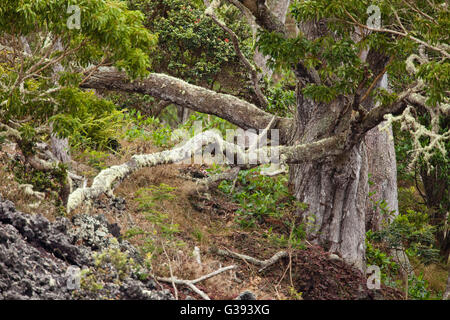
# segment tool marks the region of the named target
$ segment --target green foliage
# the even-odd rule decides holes
[[[145,76],[150,65],[150,53],[156,46],[157,37],[142,26],[144,16],[141,12],[128,10],[125,2],[118,0],[51,0],[28,0],[20,1],[4,0],[0,9],[0,36],[7,47],[0,52],[0,121],[23,119],[30,119],[29,124],[33,127],[51,124],[58,135],[68,137],[72,146],[83,148],[106,149],[120,126],[122,116],[112,103],[96,97],[93,93],[80,90],[78,86],[85,75],[77,73],[80,67],[96,65],[107,60],[109,64],[124,70],[132,77]],[[69,4],[79,6],[81,13],[81,29],[68,29],[67,22],[71,14],[66,13]],[[11,41],[11,36],[13,40],[24,36],[33,55],[23,53],[25,46],[18,41]],[[64,67],[64,72],[56,73],[55,64]],[[58,44],[59,50],[54,45]]]
[[[108,159],[109,155],[108,153],[100,151],[92,150],[87,150],[83,151],[83,154],[87,156],[87,160],[88,164],[94,168],[99,171],[103,170],[107,168],[106,161]]]
[[[306,237],[306,233],[304,223],[296,226],[291,224],[291,222],[287,221],[285,223],[287,227],[290,227],[290,231],[287,235],[274,232],[272,226],[263,234],[270,242],[277,246],[281,248],[304,249],[306,248],[304,241]]]
[[[168,147],[173,145],[172,141],[171,140],[173,131],[172,130],[169,125],[164,125],[159,128],[153,131],[152,134],[152,140],[155,145],[161,147]]]
[[[383,241],[387,244],[388,248],[404,248],[409,256],[417,256],[423,263],[427,264],[437,262],[439,258],[439,251],[434,248],[435,242],[434,231],[435,233],[435,227],[429,224],[429,218],[427,214],[410,210],[409,210],[404,214],[400,214],[389,224],[382,229],[373,234],[373,239],[377,241]]]
[[[151,130],[160,127],[160,120],[157,118],[144,115],[138,110],[132,109],[130,110],[124,110],[124,121],[126,129],[124,135],[123,133],[123,138],[132,141],[137,139],[141,139],[145,141],[149,141],[152,137]]]
[[[80,288],[89,292],[91,292],[95,293],[103,289],[103,285],[96,275],[96,271],[89,268],[87,268],[80,271]],[[76,291],[72,294],[76,297]]]
[[[126,252],[122,252],[117,248],[109,248],[99,253],[94,253],[94,264],[97,269],[101,268],[105,268],[109,265],[112,265],[117,273],[118,280],[122,281],[131,274],[132,269],[135,264],[134,260],[128,256]]]
[[[381,280],[385,283],[391,282],[393,278],[397,275],[398,271],[398,265],[394,262],[392,257],[385,253],[379,246],[376,236],[373,231],[369,230],[366,234],[366,241],[365,239],[366,247],[366,265],[375,265],[379,267],[381,272]]]
[[[31,156],[36,153],[35,152],[34,148],[37,141],[37,134],[35,130],[30,124],[26,123],[20,127],[19,132],[21,136],[21,140],[18,143],[20,148],[25,156]]]
[[[372,205],[373,210],[378,213],[382,216],[384,220],[389,219],[395,215],[396,211],[389,208],[387,203],[384,199],[380,199],[376,200],[376,191],[369,191],[368,196],[369,196],[369,200]],[[371,179],[372,174],[369,174],[369,177],[368,182],[369,186],[373,186],[375,184],[374,183]]]
[[[162,206],[162,201],[170,200],[174,199],[173,191],[176,189],[163,183],[158,186],[151,186],[146,188],[142,188],[138,190],[136,194],[138,203],[141,210],[150,210],[157,206]]]
[[[423,273],[419,273],[421,274],[418,276],[413,275],[408,277],[408,295],[409,299],[416,300],[429,300],[431,297],[431,293],[428,287],[430,287],[429,286],[427,282],[423,277]]]
[[[335,41],[330,36],[326,36],[310,41],[303,37],[291,38],[286,39],[275,32],[269,33],[265,31],[260,31],[258,45],[263,53],[270,56],[269,65],[275,68],[288,69],[297,64],[299,60],[303,60],[306,66],[314,68],[324,64],[320,61],[326,61],[326,65],[319,70],[319,75],[325,84],[331,75],[335,79],[333,86],[321,85],[307,85],[303,90],[303,94],[317,101],[330,102],[337,97],[338,94],[350,94],[354,92],[363,77],[363,64],[358,56],[359,50],[358,46],[350,40],[350,35],[346,34],[344,39]]]
[[[425,213],[429,215],[431,210],[422,202],[420,202],[421,198],[418,196],[417,191],[415,187],[412,186],[408,188],[404,187],[398,187],[398,196],[399,212],[408,212],[408,210],[413,210],[413,211]]]
[[[158,186],[151,186],[147,188],[142,188],[137,191],[135,200],[137,201],[138,207],[142,212],[147,220],[152,223],[153,230],[149,231],[138,228],[129,229],[126,233],[125,237],[130,238],[140,236],[144,236],[144,243],[141,248],[145,254],[161,253],[161,246],[159,242],[164,240],[173,246],[183,246],[184,243],[176,240],[174,236],[180,232],[179,225],[174,223],[165,207],[165,203],[172,200],[176,197],[173,193],[175,189],[163,183]]]
[[[298,292],[294,287],[290,286],[289,289],[289,294],[292,300],[303,300],[303,294],[302,292]]]
[[[163,122],[158,118],[155,117],[142,115],[141,112],[133,109],[127,112],[125,118],[126,126],[126,130],[123,137],[130,141],[138,139],[146,141],[151,141],[156,146],[166,148],[173,147],[177,141],[174,138],[174,131],[169,124]]]
[[[288,81],[280,81],[275,84],[268,87],[267,94],[267,99],[269,103],[267,111],[273,114],[276,114],[280,116],[289,117],[292,113],[291,109],[296,103],[295,90],[291,89]]]
[[[205,7],[203,2],[176,0],[129,0],[131,7],[142,10],[146,17],[145,26],[159,37],[159,50],[155,57],[154,68],[159,71],[163,70],[174,76],[178,76],[187,81],[193,83],[212,82],[218,72],[227,65],[238,61],[228,35],[209,18],[204,16]],[[251,52],[248,40],[246,45],[245,39],[250,39],[250,29],[240,18],[240,12],[233,6],[222,6],[219,11],[219,15],[242,39],[243,53],[250,56]]]
[[[190,137],[192,137],[196,134],[198,134],[197,130],[196,125],[200,124],[203,131],[210,130],[214,129],[219,131],[223,137],[226,137],[226,130],[235,130],[237,127],[225,120],[216,116],[209,115],[197,112],[192,113],[189,118],[180,128],[182,130],[187,130]]]
[[[68,45],[73,48],[83,44],[76,56],[81,65],[98,62],[106,53],[117,66],[123,68],[134,76],[145,74],[150,61],[147,51],[155,46],[157,38],[141,26],[144,17],[141,12],[128,10],[125,1],[111,0],[102,1],[98,0],[55,0],[51,1],[43,0],[25,0],[18,2],[14,0],[4,0],[0,12],[0,34],[22,35],[27,36],[39,31],[44,32],[50,32],[61,37],[63,46]],[[81,7],[81,29],[69,29],[66,23],[71,14],[66,14],[69,3]]]
[[[16,181],[20,184],[28,184],[32,185],[34,191],[43,192],[50,194],[54,201],[56,206],[62,206],[62,202],[61,193],[65,188],[67,184],[67,166],[61,163],[52,170],[38,170],[19,161],[12,160],[10,165]]]
[[[341,95],[353,94],[361,83],[366,90],[376,77],[367,67],[367,63],[361,61],[360,54],[364,49],[371,48],[384,53],[391,58],[387,67],[392,94],[380,89],[372,91],[371,95],[385,106],[397,98],[397,93],[403,90],[419,77],[424,81],[427,100],[428,104],[433,107],[449,99],[446,90],[450,85],[449,60],[432,46],[439,47],[448,54],[449,35],[450,15],[446,2],[442,0],[432,2],[426,1],[416,1],[413,5],[401,0],[358,1],[322,0],[305,1],[297,0],[291,2],[290,12],[298,23],[313,22],[321,26],[320,19],[330,21],[323,28],[313,36],[301,33],[295,38],[286,38],[277,32],[260,31],[258,45],[262,52],[270,57],[269,64],[276,68],[287,69],[294,68],[301,77],[308,78],[306,70],[297,63],[302,60],[304,67],[317,69],[321,84],[308,84],[301,89],[303,94],[319,102],[329,103]],[[372,4],[380,8],[382,28],[388,28],[395,32],[368,32],[360,39],[355,39],[355,24],[365,25],[371,14],[366,11]],[[427,43],[426,50],[429,60],[421,65],[417,75],[411,76],[406,70],[405,59],[414,53],[418,54],[420,43]],[[392,33],[402,33],[405,29],[410,36],[400,36]]]
[[[65,88],[60,91],[57,99],[64,103],[64,108],[57,114],[49,119],[53,124],[54,131],[61,137],[68,137],[71,146],[80,149],[90,148],[104,150],[108,149],[110,139],[118,138],[118,133],[123,124],[123,116],[122,112],[117,110],[115,105],[111,102],[106,100],[97,98],[92,92],[84,92],[76,88]]]
[[[104,282],[113,282],[117,285],[121,285],[122,281],[131,276],[132,272],[136,274],[140,267],[133,259],[128,256],[126,252],[122,252],[116,247],[110,247],[100,252],[93,252],[94,266],[92,267],[81,270],[80,277],[80,289],[99,295],[104,288]],[[77,292],[74,290],[73,296],[77,297]]]
[[[393,123],[394,143],[396,155],[397,165],[397,174],[398,180],[413,183],[417,174],[418,174],[417,170],[410,170],[409,166],[412,159],[412,155],[411,150],[413,149],[412,138],[409,132],[401,130],[399,123]]]
[[[397,172],[398,178],[411,184],[415,184],[417,188],[423,189],[421,183],[422,179],[427,179],[431,181],[435,184],[433,194],[422,193],[423,200],[444,216],[450,208],[450,194],[447,190],[450,183],[450,177],[449,173],[450,167],[449,157],[450,143],[450,139],[445,142],[446,155],[435,147],[430,157],[420,156],[412,167],[413,153],[416,147],[413,142],[414,137],[408,130],[402,131],[399,125],[395,124],[393,127],[397,164]],[[429,114],[420,109],[417,111],[419,123],[426,127],[427,129],[431,129],[432,125]],[[449,131],[450,118],[447,116],[441,116],[439,120],[440,134],[443,134]],[[422,148],[430,143],[429,138],[422,138],[420,142]]]
[[[231,196],[235,202],[239,203],[241,207],[237,212],[238,216],[237,221],[244,227],[255,227],[258,221],[261,221],[261,218],[266,217],[282,218],[286,212],[294,205],[295,198],[289,194],[287,186],[287,176],[283,175],[274,178],[261,175],[258,173],[259,168],[255,168],[247,171],[240,171],[237,178],[236,189]],[[223,181],[219,186],[220,190],[226,193],[230,193],[233,183],[229,181]]]

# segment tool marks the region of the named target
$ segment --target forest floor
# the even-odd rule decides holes
[[[198,288],[202,290],[212,299],[233,299],[243,292],[250,291],[259,299],[404,299],[404,294],[396,289],[384,286],[379,290],[368,290],[366,277],[359,271],[346,264],[338,257],[331,256],[318,247],[304,241],[300,247],[291,248],[285,242],[276,240],[289,238],[289,229],[279,220],[272,218],[261,220],[256,228],[244,228],[236,220],[239,205],[231,200],[229,196],[215,189],[204,192],[199,191],[197,183],[191,178],[207,177],[206,166],[194,165],[178,165],[174,164],[140,170],[123,181],[114,191],[114,198],[103,196],[88,207],[80,208],[66,217],[70,219],[78,214],[87,212],[91,215],[104,215],[110,223],[119,225],[121,236],[141,251],[153,276],[170,277],[171,273],[179,279],[195,279],[225,266],[236,265],[235,269],[220,274],[198,284]],[[4,198],[14,202],[19,211],[40,213],[52,221],[64,214],[58,207],[55,198],[46,193],[46,198],[39,202],[23,194],[11,169],[13,161],[20,161],[20,153],[9,145],[3,145],[0,155],[0,193]],[[153,152],[159,150],[148,142],[137,141],[133,142],[120,141],[122,147],[119,153],[99,157],[76,151],[71,157],[77,162],[71,169],[78,174],[89,178],[89,184],[101,168],[126,162],[132,154]],[[288,252],[287,256],[261,271],[261,267],[244,260],[218,255],[218,249],[243,254],[262,260],[268,259],[281,251]],[[180,300],[188,296],[200,297],[186,288],[178,287],[177,293]],[[163,285],[175,295],[175,289],[169,284]],[[199,248],[199,256],[193,253],[195,247]],[[269,235],[276,233],[278,238]]]

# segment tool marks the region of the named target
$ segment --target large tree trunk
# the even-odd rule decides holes
[[[383,221],[388,221],[389,216],[384,215],[379,208],[377,210],[375,203],[384,200],[389,211],[394,211],[393,216],[398,214],[397,176],[397,171],[394,143],[391,138],[392,134],[392,129],[388,128],[388,132],[379,130],[379,126],[368,132],[365,137],[365,141],[367,148],[368,160],[370,179],[373,183],[369,190],[374,193],[371,197],[367,204],[366,225],[366,229],[375,231],[380,230],[383,226]]]
[[[285,24],[290,3],[290,0],[273,0],[268,2],[268,6],[277,19],[283,24]],[[271,77],[273,72],[267,65],[267,58],[256,48],[253,60],[260,69],[261,67],[262,75],[266,76]]]
[[[368,191],[368,169],[365,145],[362,143],[339,159],[329,159],[322,161],[290,166],[290,190],[298,200],[308,204],[308,210],[303,213],[303,222],[307,229],[309,240],[322,245],[325,249],[337,254],[349,263],[355,265],[359,270],[364,270],[365,264],[365,207]],[[323,122],[323,118],[319,119],[310,116],[316,107],[314,103],[306,101],[300,96],[298,102],[297,129],[293,141],[311,142],[330,131],[335,124],[330,121]],[[286,22],[287,13],[290,0],[268,2],[269,6],[274,14],[282,23]],[[257,51],[254,58],[256,63],[262,70],[264,74],[270,77],[273,72],[266,66],[266,59]],[[295,36],[298,31],[294,23],[294,29],[291,25],[290,33]],[[313,37],[316,36],[311,32],[307,32]],[[334,119],[333,115],[327,119]],[[325,111],[327,107],[321,106]]]
[[[309,240],[321,245],[327,250],[342,257],[345,261],[363,271],[365,267],[365,209],[368,191],[368,168],[365,143],[361,142],[345,153],[340,156],[327,158],[323,160],[304,163],[290,166],[290,190],[298,200],[307,204],[308,208],[305,212],[301,212],[302,220],[306,227]],[[351,110],[345,110],[345,98],[340,98],[330,104],[316,103],[300,95],[301,83],[297,91],[297,113],[295,117],[296,129],[293,133],[292,143],[307,143],[340,132],[351,115]]]
[[[380,131],[379,127],[385,125],[383,123],[368,132],[365,137],[365,141],[367,148],[369,171],[373,183],[369,189],[373,194],[367,203],[366,220],[366,230],[379,231],[383,226],[383,221],[388,222],[392,220],[392,217],[398,215],[397,169],[394,142],[392,138],[392,129],[390,126],[387,131]],[[392,216],[384,215],[377,204],[382,201],[386,203],[388,211],[394,211]],[[388,78],[385,74],[380,82],[379,86],[388,90]],[[369,103],[365,106],[370,110],[373,106],[374,102],[369,99]]]
[[[307,229],[309,239],[321,245],[327,250],[340,256],[346,261],[361,270],[365,270],[365,224],[365,207],[368,189],[368,167],[365,146],[362,142],[359,146],[355,146],[350,152],[339,159],[335,158],[324,161],[290,166],[290,182],[293,193],[298,200],[308,204],[308,208],[303,217],[303,221]]]

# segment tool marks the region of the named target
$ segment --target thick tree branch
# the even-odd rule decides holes
[[[285,26],[271,11],[267,5],[265,0],[240,0],[238,1],[249,10],[254,16],[256,21],[260,26],[269,31],[275,31],[283,34],[287,34]]]
[[[273,117],[273,115],[262,110],[252,104],[231,95],[217,93],[211,90],[190,84],[182,80],[162,74],[152,73],[147,78],[131,82],[125,74],[112,68],[100,68],[100,70],[91,76],[81,87],[85,88],[102,89],[146,94],[198,112],[215,115],[228,121],[244,129],[263,129],[269,124]],[[292,119],[284,118],[278,118],[276,129],[280,129],[280,142],[283,143],[287,142],[289,132],[292,125]]]
[[[224,155],[224,161],[233,164],[237,158],[238,164],[251,164],[251,159],[258,158],[254,162],[261,164],[278,162],[285,163],[298,163],[317,160],[329,156],[339,155],[344,149],[347,134],[338,135],[327,138],[308,144],[300,144],[292,146],[284,146],[264,147],[254,150],[245,150],[241,146],[225,141],[216,131],[207,131],[195,136],[180,147],[156,153],[144,155],[135,155],[127,162],[121,165],[113,166],[100,172],[93,182],[91,187],[80,188],[71,193],[68,200],[67,207],[68,212],[70,212],[85,202],[96,198],[105,193],[111,195],[115,186],[133,173],[142,168],[175,163],[191,158],[191,156],[199,152],[206,146],[215,145],[215,151],[216,155]]]

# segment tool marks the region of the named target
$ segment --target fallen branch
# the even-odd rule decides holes
[[[197,287],[194,285],[197,283],[208,279],[226,271],[236,268],[235,264],[230,266],[224,267],[194,280],[187,280],[179,279],[175,277],[168,278],[164,278],[156,277],[157,282],[158,281],[179,285],[185,285],[192,289],[193,291],[199,295],[205,300],[211,300],[208,295]]]
[[[219,255],[233,258],[237,258],[261,267],[262,268],[257,271],[261,272],[281,259],[289,256],[288,252],[284,251],[280,251],[270,258],[265,260],[260,260],[246,255],[233,252],[227,249],[228,250],[216,249],[212,249],[211,252]]]
[[[175,296],[175,300],[178,300],[178,291],[175,284],[173,280],[174,279],[172,267],[170,261],[170,259],[168,255],[163,242],[161,242],[162,248],[167,259],[168,259],[168,263],[170,274],[172,280],[172,284],[174,291]]]
[[[217,174],[204,179],[201,179],[197,180],[197,184],[203,186],[207,190],[213,186],[218,184],[222,181],[227,180],[233,180],[237,178],[240,170],[240,167],[237,166],[223,173]]]

